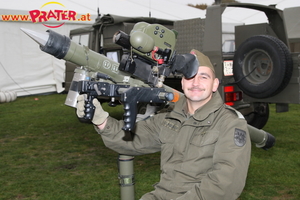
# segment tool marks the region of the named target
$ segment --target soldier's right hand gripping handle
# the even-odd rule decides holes
[[[84,115],[79,117],[79,120],[82,122],[88,123],[92,122],[93,116],[94,118],[95,107],[92,102],[94,101],[92,100],[98,96],[98,95],[94,88],[94,83],[89,81],[79,81],[77,84],[79,94],[85,94],[84,103]],[[76,109],[82,109],[80,108],[76,107],[78,108]]]
[[[89,97],[88,98],[86,94],[84,95],[79,95],[77,99],[78,100],[77,104],[76,108],[77,107],[76,113],[80,122],[88,123],[92,123],[96,125],[99,125],[105,122],[105,121],[109,115],[108,112],[104,111],[99,101],[95,98],[91,96]]]
[[[93,104],[92,102],[95,97],[91,96],[92,95],[87,95],[87,98],[85,99],[85,103],[84,105],[85,109],[84,113],[85,112],[84,120],[88,121],[92,121],[95,111],[95,107],[96,108]]]
[[[79,93],[86,94],[87,98],[85,102],[85,106],[84,115],[83,119],[87,121],[91,120],[95,125],[95,116],[98,112],[97,106],[93,104],[93,100],[98,96],[115,97],[120,99],[124,106],[124,125],[122,129],[127,132],[133,131],[135,125],[137,114],[137,103],[153,103],[160,104],[165,103],[173,100],[174,96],[172,92],[168,92],[163,88],[137,87],[129,87],[129,85],[125,85],[111,84],[102,82],[82,81],[78,81],[78,89]]]
[[[85,123],[91,122],[96,125],[98,125],[104,122],[104,121],[108,115],[108,113],[104,111],[100,103],[97,99],[96,97],[102,92],[98,90],[101,88],[105,91],[110,84],[97,82],[87,81],[80,81],[76,84],[78,84],[78,92],[85,95],[84,102],[84,104],[78,102],[77,105],[77,114],[81,122],[87,122]],[[79,110],[84,109],[83,112]]]

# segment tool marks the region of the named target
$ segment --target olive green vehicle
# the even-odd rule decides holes
[[[291,39],[287,37],[287,17],[293,18],[293,13],[277,9],[273,6],[266,6],[254,4],[234,3],[228,4],[220,4],[208,7],[205,19],[194,19],[178,21],[174,21],[152,18],[133,18],[110,15],[105,15],[96,19],[95,23],[91,26],[71,30],[70,37],[74,42],[87,46],[93,51],[103,54],[117,62],[120,62],[125,51],[123,47],[113,42],[113,38],[116,32],[120,31],[129,34],[133,27],[138,22],[146,22],[150,24],[160,24],[170,29],[174,29],[178,33],[176,47],[177,53],[187,53],[192,49],[197,49],[208,55],[215,66],[217,76],[220,80],[220,85],[219,89],[225,103],[232,106],[241,112],[244,116],[249,124],[260,129],[267,123],[269,116],[269,104],[272,103],[276,104],[276,112],[284,112],[288,111],[288,104],[293,103],[297,104],[300,103],[299,67],[300,47],[299,49],[300,39],[295,38]],[[234,34],[235,41],[226,41],[226,43],[235,46],[232,51],[226,52],[222,51],[223,44],[222,37],[222,13],[228,7],[235,7],[253,9],[263,12],[268,17],[268,23],[245,25],[236,26]],[[68,92],[74,74],[74,70],[77,66],[70,62],[66,62],[66,69],[65,88]],[[164,84],[181,91],[180,81],[180,77],[172,76],[165,79]]]

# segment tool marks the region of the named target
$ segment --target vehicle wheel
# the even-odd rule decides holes
[[[282,41],[275,37],[267,35],[257,35],[249,38],[239,46],[233,60],[233,67],[234,77],[237,84],[244,93],[251,97],[258,98],[265,98],[273,96],[282,91],[288,84],[292,74],[293,66],[291,55],[289,49]]]
[[[269,104],[267,103],[254,103],[254,111],[244,116],[248,124],[255,127],[259,129],[262,129],[267,123],[269,116]]]

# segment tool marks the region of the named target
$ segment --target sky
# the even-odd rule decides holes
[[[277,4],[276,8],[283,9],[287,7],[291,7],[300,6],[300,1],[298,0],[237,0],[238,2],[243,3],[248,3],[261,4],[268,5],[273,4]],[[212,5],[214,2],[214,0],[168,0],[171,2],[175,2],[181,4],[203,4]],[[152,0],[154,1],[156,0]]]
[[[171,0],[169,1],[176,2],[186,4],[186,3],[189,4],[189,3],[194,4],[205,4],[210,5],[214,3],[214,0]],[[245,2],[250,3],[257,3],[265,0],[236,0],[243,3]]]
[[[248,10],[245,13],[245,9],[239,8],[234,8],[230,7],[232,8],[227,8],[224,12],[222,16],[222,21],[224,22],[233,23],[237,23],[242,22],[246,24],[261,23],[266,22],[267,20],[266,16],[261,12],[253,10]],[[242,3],[249,3],[256,4],[269,5],[276,4],[276,8],[284,10],[286,8],[296,7],[300,7],[300,0],[236,0]],[[214,2],[214,0],[166,0],[175,3],[187,5],[185,4],[192,4],[194,5],[199,4],[203,4],[212,5]],[[149,0],[152,1],[157,1],[155,0]]]

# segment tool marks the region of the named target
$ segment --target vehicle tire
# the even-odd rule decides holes
[[[267,124],[269,117],[269,104],[267,103],[254,103],[254,111],[245,115],[244,116],[248,124],[255,127],[259,129],[261,129]]]
[[[265,98],[273,96],[282,91],[288,84],[292,75],[293,65],[292,57],[288,48],[282,41],[275,37],[267,35],[258,35],[249,38],[240,45],[235,54],[233,62],[233,69],[235,81],[241,90],[248,96],[256,98]]]

